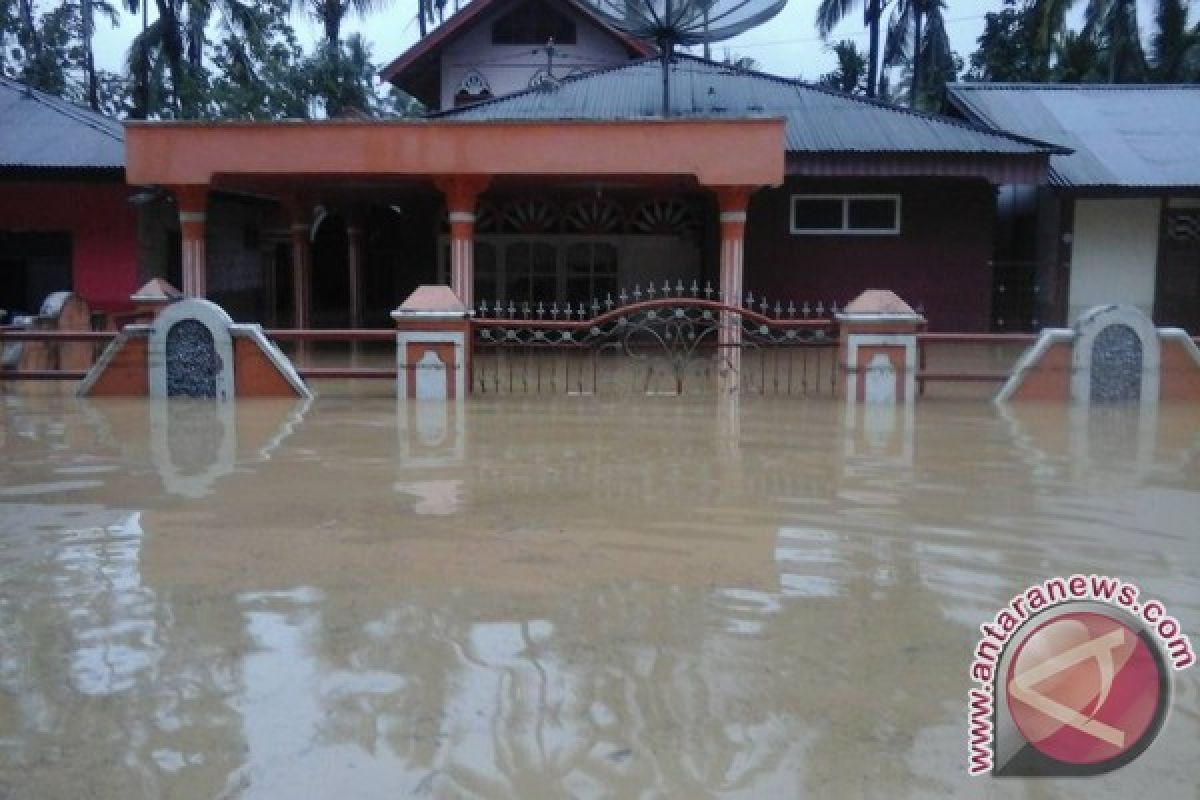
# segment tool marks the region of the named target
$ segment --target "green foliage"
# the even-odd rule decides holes
[[[1187,27],[1189,6],[1186,0],[1158,0],[1155,9],[1156,30],[1150,40],[1149,79],[1155,82],[1171,83],[1194,82],[1200,81],[1200,21],[1192,29]]]
[[[998,81],[1127,82],[1194,82],[1200,80],[1200,23],[1188,28],[1188,0],[1155,0],[1154,28],[1149,37],[1149,53],[1144,50],[1136,0],[1087,0],[1081,29],[1069,30],[1064,20],[1073,0],[1006,0],[1002,11],[985,15],[985,30],[978,40],[978,48],[971,58],[970,80]]]
[[[1051,50],[1042,51],[1038,41],[1039,20],[1036,7],[1031,2],[1018,7],[1016,0],[1005,0],[1003,10],[985,14],[983,33],[977,38],[978,48],[970,57],[970,68],[966,76],[967,80],[1010,82],[1043,81],[1048,78]]]
[[[228,11],[230,22],[226,24],[219,39],[213,44],[211,54],[213,74],[209,88],[207,115],[219,118],[250,119],[304,118],[309,116],[309,103],[312,91],[307,79],[304,56],[294,31],[288,23],[289,0],[267,0],[253,4],[231,4]]]
[[[868,53],[861,69],[863,76],[863,89],[868,96],[876,96],[879,83],[883,79],[878,73],[881,27],[883,10],[890,0],[819,0],[816,14],[815,23],[820,36],[824,41],[838,24],[861,6],[869,37]],[[837,51],[838,44],[831,48],[838,57],[840,71],[846,65],[841,63],[842,54]],[[835,74],[830,73],[822,77],[821,82]]]
[[[906,96],[911,107],[938,112],[944,103],[945,85],[955,80],[962,68],[962,61],[951,48],[944,20],[945,0],[897,0],[889,23],[883,54],[884,66],[901,69],[902,82],[907,84]]]
[[[849,94],[861,94],[866,92],[868,63],[867,58],[859,52],[855,43],[849,40],[843,40],[827,48],[836,56],[838,66],[832,71],[821,76],[818,80],[818,84]]]

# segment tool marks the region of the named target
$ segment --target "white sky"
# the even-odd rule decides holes
[[[748,56],[757,60],[763,70],[781,75],[814,79],[833,68],[834,59],[817,35],[813,23],[817,0],[791,0],[782,13],[771,21],[736,38],[713,46],[713,58],[722,58],[726,47],[738,56]],[[364,18],[352,16],[344,27],[344,35],[360,31],[372,44],[375,63],[385,64],[408,48],[418,38],[415,16],[416,0],[406,0],[389,6]],[[1003,8],[1003,0],[949,0],[945,15],[952,46],[966,62],[976,47],[976,40],[982,30],[984,13]],[[131,40],[140,30],[140,16],[124,14],[120,28],[111,29],[101,23],[97,32],[97,65],[112,72],[122,72],[125,55]],[[868,39],[861,23],[861,13],[855,13],[833,32],[830,40],[851,39],[866,53]],[[293,23],[306,51],[319,36],[321,30],[304,14],[295,14]],[[1139,18],[1143,32],[1148,32],[1153,23],[1152,0],[1139,0]],[[1077,0],[1075,14],[1081,13],[1085,0]]]

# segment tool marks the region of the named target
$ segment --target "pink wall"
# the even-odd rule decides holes
[[[86,299],[93,309],[124,310],[131,308],[129,296],[137,287],[137,210],[126,201],[132,190],[122,182],[45,182],[0,182],[0,229],[9,231],[70,232],[72,239],[72,289]]]
[[[782,189],[758,191],[752,198],[748,214],[745,257],[745,288],[775,299],[845,304],[866,288],[890,289],[912,305],[923,304],[931,331],[986,331],[990,328],[995,200],[994,188],[983,181],[955,180],[825,180],[790,178]],[[826,194],[899,194],[903,198],[900,235],[794,235],[790,233],[790,198],[793,193]]]

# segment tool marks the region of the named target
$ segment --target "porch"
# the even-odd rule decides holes
[[[416,284],[445,281],[471,309],[483,302],[532,308],[537,302],[582,303],[655,280],[711,281],[729,298],[742,294],[745,211],[752,191],[783,181],[783,121],[743,118],[737,120],[658,120],[568,124],[447,122],[197,123],[130,124],[127,131],[129,182],[171,194],[179,218],[179,277],[185,296],[208,296],[210,285],[221,288],[226,258],[207,252],[210,199],[218,194],[274,204],[279,211],[266,236],[261,295],[253,305],[267,324],[289,323],[294,328],[377,325]]]

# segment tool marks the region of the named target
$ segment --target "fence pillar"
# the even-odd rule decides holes
[[[480,176],[454,176],[435,180],[436,187],[445,195],[450,229],[450,266],[451,288],[468,310],[474,307],[473,289],[474,279],[473,256],[477,198],[486,189],[487,179]]]
[[[871,289],[863,292],[836,315],[839,325],[839,389],[849,405],[865,404],[898,406],[911,404],[916,397],[917,333],[925,323],[925,319],[891,291]]]
[[[471,337],[470,310],[450,287],[439,285],[424,285],[417,288],[392,314],[397,330],[398,399],[402,402],[413,400],[445,400],[462,402],[468,390],[470,371]]]
[[[716,191],[720,213],[720,289],[722,301],[729,305],[738,306],[742,305],[744,272],[744,241],[748,202],[752,188],[741,186],[717,187]],[[718,333],[719,355],[718,379],[720,392],[737,392],[741,368],[741,316],[730,312],[723,312]]]
[[[207,274],[206,249],[207,187],[194,185],[174,187],[174,193],[178,209],[181,233],[181,267],[183,290],[185,297],[206,297],[206,278]]]

